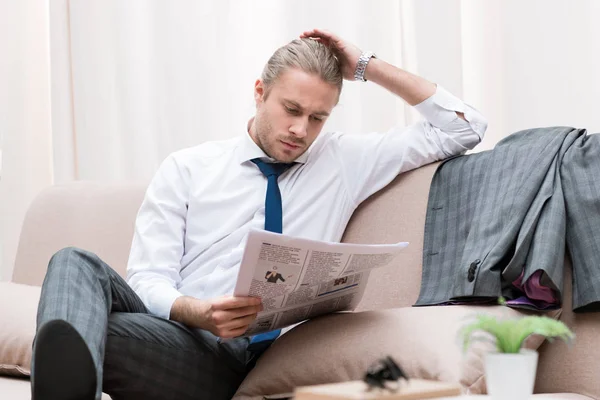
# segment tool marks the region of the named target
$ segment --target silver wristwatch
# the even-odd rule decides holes
[[[376,58],[376,56],[373,52],[367,51],[369,52],[363,52],[359,58],[357,64],[354,74],[354,79],[358,81],[367,82],[364,76],[366,68],[371,58]]]

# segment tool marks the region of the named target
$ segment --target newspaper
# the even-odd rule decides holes
[[[260,230],[250,230],[242,259],[234,292],[234,296],[248,296],[261,298],[264,309],[245,333],[246,336],[286,327],[320,315],[333,312],[353,310],[362,298],[370,272],[374,268],[389,265],[400,251],[409,244],[405,242],[387,245],[362,245],[326,242],[297,238]]]

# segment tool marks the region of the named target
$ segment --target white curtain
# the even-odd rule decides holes
[[[48,1],[42,0],[21,0],[17,1],[3,0],[0,4],[0,129],[2,160],[0,171],[0,280],[8,280],[11,276],[13,260],[17,245],[21,224],[29,203],[40,190],[52,183],[52,143],[50,115],[50,51]]]
[[[325,26],[368,48],[376,49],[380,56],[398,65],[402,64],[401,4],[396,1],[384,1],[374,7],[365,8],[362,0],[305,1],[185,0],[172,2],[140,0],[69,1],[60,12],[68,17],[69,32],[63,29],[61,42],[53,41],[53,50],[64,56],[62,66],[67,67],[70,55],[71,80],[64,75],[67,68],[52,69],[65,84],[55,99],[60,115],[52,121],[54,134],[68,151],[65,157],[60,156],[63,147],[56,149],[56,181],[76,179],[109,180],[149,179],[162,159],[171,151],[208,141],[240,135],[253,111],[253,85],[267,59],[276,48],[286,43],[308,28]],[[381,130],[405,121],[403,105],[379,88],[348,84],[329,127],[348,131]]]
[[[2,74],[10,92],[22,97],[27,103],[10,104],[7,109],[19,111],[7,120],[13,128],[4,139],[4,175],[0,183],[4,216],[16,209],[10,229],[5,229],[4,278],[10,275],[16,241],[17,223],[35,190],[52,182],[51,159],[55,183],[77,179],[112,181],[150,179],[159,163],[170,152],[209,140],[224,139],[240,134],[253,110],[252,87],[270,53],[309,28],[324,27],[367,50],[374,50],[380,58],[439,83],[480,110],[490,120],[487,135],[479,150],[487,149],[512,132],[530,127],[565,125],[588,128],[592,132],[600,131],[600,114],[595,109],[600,90],[600,2],[557,0],[378,0],[370,2],[359,0],[52,0],[49,11],[42,0],[6,1],[10,8],[21,10],[5,28],[4,37],[15,37],[15,33],[34,32],[37,36],[31,54],[15,45],[0,53],[23,58]],[[326,128],[351,132],[382,131],[395,124],[409,124],[418,117],[398,99],[375,85],[346,82],[342,98]],[[20,191],[7,184],[25,172],[27,156],[35,155],[35,163],[43,168],[27,169],[32,184]],[[35,128],[18,118],[35,106],[42,115]],[[32,77],[39,83],[34,91],[19,85]],[[49,108],[47,86],[51,85],[51,129],[47,127]],[[50,61],[40,55],[46,42],[50,43]],[[32,15],[40,18],[34,29]],[[35,144],[23,138],[36,138]]]
[[[229,138],[240,133],[253,110],[252,86],[273,50],[311,27],[326,27],[363,48],[376,51],[379,57],[436,81],[481,110],[490,120],[488,136],[479,150],[491,148],[499,139],[517,130],[536,126],[569,125],[600,130],[600,113],[594,112],[600,90],[600,24],[600,3],[595,1],[539,0],[449,0],[379,0],[368,4],[361,0],[226,0],[152,0],[61,0],[52,3],[53,122],[56,180],[87,179],[100,180],[149,179],[162,159],[172,151],[209,140]],[[396,123],[411,123],[416,116],[399,101],[375,86],[347,83],[340,103],[326,128],[354,132],[383,130]]]
[[[478,106],[490,120],[488,135],[481,148],[490,148],[502,138],[518,130],[543,126],[573,126],[595,132],[600,132],[600,115],[597,111],[600,90],[600,2],[594,0],[580,1],[556,0],[499,0],[489,1],[463,0],[461,9],[462,71],[464,96]]]

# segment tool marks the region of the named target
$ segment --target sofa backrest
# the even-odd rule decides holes
[[[96,254],[124,277],[133,234],[135,219],[145,191],[145,185],[123,185],[86,182],[75,182],[47,188],[38,195],[27,212],[22,229],[12,280],[19,283],[41,286],[50,257],[57,251],[68,246],[80,247]],[[391,243],[408,240],[411,244],[393,267],[373,273],[360,309],[384,308],[409,305],[416,300],[420,282],[421,258],[424,220],[429,186],[436,163],[402,175],[381,191],[363,203],[355,213],[347,228],[343,241],[357,243]]]
[[[73,246],[85,249],[97,254],[124,277],[133,234],[134,222],[145,191],[145,186],[140,184],[135,185],[107,184],[84,182],[75,182],[50,187],[41,192],[34,200],[27,213],[22,228],[13,273],[13,282],[40,286],[43,281],[49,260],[55,252],[65,247]]]
[[[394,243],[402,241],[410,242],[408,246],[390,267],[380,268],[372,271],[362,300],[358,307],[357,311],[409,306],[415,303],[419,294],[421,278],[424,227],[430,183],[438,163],[434,163],[400,175],[389,185],[362,203],[355,212],[341,241],[353,243]]]

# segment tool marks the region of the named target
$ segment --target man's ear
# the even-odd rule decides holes
[[[256,105],[258,106],[259,104],[263,102],[264,98],[265,88],[263,83],[261,79],[257,79],[255,83],[254,92],[254,96]]]

